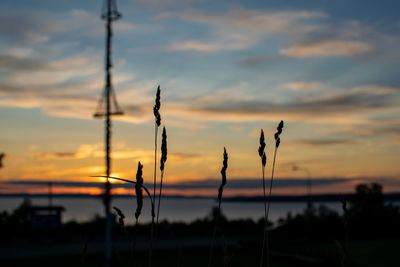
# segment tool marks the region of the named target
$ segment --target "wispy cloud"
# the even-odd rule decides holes
[[[270,61],[272,61],[272,57],[263,55],[258,55],[256,56],[252,56],[246,57],[241,60],[238,62],[239,66],[244,67],[250,68],[254,68],[265,65],[267,63]]]
[[[5,70],[25,71],[29,71],[34,70],[47,68],[48,64],[42,60],[35,58],[30,58],[21,56],[17,56],[12,54],[1,54],[0,57],[0,69]]]
[[[321,83],[316,81],[295,81],[287,83],[283,86],[290,90],[295,91],[308,91],[315,90],[321,87]]]
[[[92,13],[85,10],[75,9],[65,12],[49,13],[51,12],[30,12],[15,10],[2,9],[0,12],[0,36],[7,38],[10,41],[19,44],[24,44],[31,45],[42,44],[50,41],[57,36],[73,33],[76,36],[100,36],[104,35],[104,28],[101,26],[100,19],[97,13]],[[120,32],[141,30],[146,27],[123,21],[116,23],[115,29]]]
[[[80,145],[76,151],[40,151],[38,146],[33,147],[29,152],[32,158],[36,160],[78,160],[90,158],[104,158],[104,150],[102,144],[84,144]],[[117,160],[122,159],[140,160],[143,162],[152,162],[154,154],[154,150],[133,149],[128,147],[124,144],[120,144],[113,150],[113,158]],[[208,156],[196,153],[177,152],[173,152],[168,156],[172,160],[186,161],[189,160],[206,159]]]
[[[61,152],[57,152],[53,151],[47,152],[38,151],[38,147],[37,146],[31,149],[30,153],[33,158],[37,160],[49,160],[58,159],[62,160],[69,159],[82,159],[87,158],[96,154],[100,153],[102,147],[101,144],[95,144],[93,145],[87,144],[83,145],[80,145],[77,151],[71,152],[64,152],[66,151]]]
[[[310,146],[328,146],[347,145],[345,146],[351,145],[355,145],[359,144],[359,141],[350,139],[298,139],[300,140],[296,140],[290,141],[290,143],[295,145]]]
[[[213,38],[206,40],[186,40],[172,43],[169,47],[170,50],[184,50],[202,52],[208,53],[226,50],[240,50],[250,47],[254,45],[264,38],[276,34],[299,35],[315,30],[318,26],[311,21],[323,19],[327,16],[324,13],[311,11],[264,11],[241,9],[233,9],[224,13],[214,14],[205,13],[197,11],[196,12],[174,13],[164,13],[158,16],[158,19],[177,19],[199,24],[205,25],[211,28]]]
[[[168,102],[167,112],[170,116],[180,120],[201,121],[243,121],[276,120],[276,116],[295,121],[312,122],[352,123],[365,121],[365,113],[376,111],[383,111],[395,106],[399,90],[397,87],[371,85],[331,90],[333,93],[325,92],[316,97],[301,98],[279,102],[275,101],[263,100],[267,98],[257,96],[252,92],[248,90],[248,84],[239,83],[235,88],[224,88],[193,98],[180,99]],[[101,65],[93,61],[94,56],[100,58],[99,52],[95,50],[88,50],[84,54],[79,53],[71,57],[67,57],[55,60],[39,60],[40,64],[34,69],[37,58],[5,56],[0,63],[6,69],[20,70],[4,77],[0,86],[0,106],[27,108],[40,108],[48,114],[52,116],[87,119],[91,119],[103,84]],[[128,122],[141,123],[151,120],[152,90],[157,82],[153,81],[137,81],[128,74],[121,73],[114,78],[116,82],[130,83],[124,90],[119,92],[119,100],[127,115],[118,119]],[[284,85],[292,90],[311,90],[321,86],[318,81],[295,81]],[[85,65],[83,72],[79,66]],[[22,62],[27,59],[27,63]]]
[[[306,97],[280,103],[265,101],[260,99],[224,101],[216,102],[212,103],[199,101],[193,101],[189,106],[183,107],[174,111],[185,115],[185,113],[200,116],[209,120],[247,121],[268,120],[276,120],[277,117],[292,121],[327,123],[345,123],[343,124],[366,122],[367,113],[383,111],[396,107],[397,103],[398,91],[396,88],[379,86],[364,86],[362,87],[346,88],[338,90],[333,93],[327,93],[312,97]]]
[[[168,49],[171,51],[192,51],[205,53],[209,53],[227,50],[239,50],[245,47],[251,46],[252,43],[251,40],[241,40],[235,37],[235,40],[230,39],[226,41],[215,42],[203,41],[187,41],[177,42],[169,45]]]
[[[364,54],[372,51],[373,48],[370,44],[359,41],[357,41],[329,40],[331,41],[323,41],[314,43],[296,44],[293,45],[281,50],[280,53],[287,56],[302,58],[309,57],[331,57],[336,56],[343,57],[354,56]]]
[[[372,40],[367,39],[373,31],[367,26],[355,21],[335,21],[327,14],[319,11],[307,10],[254,10],[242,8],[237,8],[217,13],[194,11],[176,13],[172,12],[159,14],[158,19],[176,19],[205,26],[210,30],[209,36],[202,39],[196,39],[190,38],[173,42],[167,48],[173,51],[192,51],[206,53],[247,49],[265,41],[272,37],[280,37],[285,43],[289,40],[292,44],[285,48],[280,49],[279,53],[286,56],[299,58],[312,57],[348,57],[360,55],[372,52],[374,48]],[[265,61],[265,56],[260,55],[247,62],[251,66]]]
[[[376,118],[370,120],[368,124],[352,126],[353,125],[348,125],[340,127],[337,129],[332,129],[328,132],[329,134],[340,135],[344,134],[352,136],[356,138],[364,138],[362,137],[371,138],[385,138],[385,140],[391,140],[387,137],[400,141],[400,120],[391,118]]]
[[[46,42],[49,38],[49,33],[53,31],[53,25],[45,22],[40,14],[31,14],[17,11],[13,10],[2,9],[0,19],[0,34],[4,39],[4,37],[11,41],[18,43],[28,43],[32,44]]]

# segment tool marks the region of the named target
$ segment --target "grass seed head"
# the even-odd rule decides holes
[[[264,150],[266,146],[264,134],[263,129],[261,129],[260,138],[260,145],[258,151],[260,157],[262,157],[264,153]]]
[[[160,126],[161,122],[161,116],[159,112],[161,104],[160,101],[160,86],[158,86],[156,95],[155,104],[153,108],[153,112],[155,117],[157,126]]]
[[[228,167],[228,155],[226,151],[226,149],[224,146],[223,161],[223,166],[221,170],[222,181],[218,191],[218,198],[221,202],[223,190],[224,184],[225,186],[227,181],[226,176],[226,171]]]
[[[7,155],[4,153],[0,153],[0,168],[4,167],[3,166],[3,162],[2,164],[4,157]]]
[[[261,157],[263,167],[267,166],[266,165],[267,159],[265,152],[263,152],[262,159]]]
[[[162,136],[161,153],[162,153],[160,161],[160,170],[163,171],[164,169],[165,163],[167,160],[167,136],[165,127],[164,126]]]
[[[281,120],[277,128],[277,131],[274,136],[275,138],[276,144],[276,148],[278,148],[280,144],[280,136],[282,132],[284,125],[284,124],[283,120]]]
[[[143,173],[142,171],[143,167],[139,160],[137,169],[136,180],[135,189],[137,202],[137,206],[135,214],[135,218],[138,219],[141,213],[141,212],[143,205],[143,183],[144,181],[142,177]]]

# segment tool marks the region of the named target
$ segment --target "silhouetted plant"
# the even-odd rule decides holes
[[[135,212],[136,224],[137,224],[143,205],[143,185],[144,181],[142,177],[143,173],[143,166],[139,160],[138,165],[136,177],[135,191],[136,195],[137,207]]]
[[[167,160],[167,136],[165,127],[163,127],[162,140],[161,149],[161,153],[160,166],[161,176],[159,188],[159,192],[157,209],[156,222],[156,231],[155,235],[157,238],[157,234],[159,219],[160,208],[161,202],[162,193],[163,183],[164,174],[165,164]]]
[[[218,218],[220,217],[222,200],[223,188],[226,184],[226,171],[228,167],[228,155],[226,151],[226,149],[224,146],[223,160],[223,164],[222,168],[220,172],[222,177],[222,181],[220,186],[218,190],[218,211],[215,220],[214,228],[211,243],[210,253],[209,256],[208,267],[212,266],[211,265],[213,252],[215,238],[217,230],[218,224]]]
[[[266,224],[268,221],[271,200],[272,190],[274,175],[276,159],[277,151],[280,144],[280,136],[282,132],[284,125],[284,121],[283,123],[282,119],[278,125],[276,133],[274,134],[275,142],[275,147],[273,160],[271,176],[269,190],[267,205],[266,220]],[[268,238],[268,229],[266,229],[266,239],[265,243],[267,255],[267,267],[271,266],[270,265],[269,241]],[[260,267],[264,266],[263,265],[263,256],[260,261]]]
[[[121,227],[124,227],[124,222],[125,216],[121,210],[117,207],[114,206],[113,208],[116,212],[118,217],[118,222]]]
[[[4,153],[0,153],[0,168],[4,167],[3,166],[3,159],[5,158],[6,154]]]
[[[135,263],[136,255],[135,257],[136,249],[137,235],[137,231],[139,219],[143,205],[143,186],[144,182],[143,175],[143,166],[139,160],[138,164],[136,176],[135,192],[136,196],[137,207],[135,213],[135,222],[133,239],[132,246],[132,250],[133,264],[135,267]],[[154,205],[152,200],[152,202],[152,208]]]
[[[158,128],[161,124],[161,116],[159,112],[161,104],[160,99],[160,86],[158,86],[156,94],[155,104],[153,108],[153,113],[155,117],[155,136],[154,143],[154,164],[153,183],[153,196],[155,200],[156,194],[156,188],[157,168],[156,169],[157,162],[157,150],[158,132]],[[154,224],[154,220],[152,223]]]
[[[150,200],[151,204],[151,215],[153,219],[155,216],[155,210],[154,206],[155,206],[154,202],[155,202],[149,190],[144,186],[143,173],[143,165],[142,165],[139,160],[136,176],[136,181],[132,181],[127,179],[116,177],[109,176],[108,178],[125,182],[133,184],[135,184],[135,192],[136,196],[137,206],[135,213],[135,224],[134,237],[132,247],[133,255],[134,253],[136,244],[137,234],[138,221],[141,214],[142,209],[143,205],[143,190],[145,191]],[[94,177],[101,177],[105,178],[108,176],[91,176]]]
[[[160,99],[160,86],[158,86],[156,94],[155,104],[153,108],[153,112],[155,117],[155,134],[154,155],[154,167],[153,188],[153,198],[155,201],[156,197],[156,186],[157,178],[156,180],[157,174],[157,148],[158,132],[158,128],[161,124],[161,116],[159,112],[161,104]],[[152,215],[151,226],[150,246],[149,255],[149,267],[151,267],[152,263],[152,254],[153,246],[155,217],[153,216]]]
[[[265,150],[266,145],[265,140],[263,129],[261,129],[260,138],[259,140],[260,144],[258,151],[261,161],[262,172],[263,192],[264,213],[264,222],[265,222],[263,238],[262,245],[261,255],[260,266],[264,265],[263,264],[264,252],[265,248],[265,244],[267,237],[268,234],[267,229],[268,225],[267,214],[267,203],[266,196],[265,175],[265,171],[267,159],[266,155]]]

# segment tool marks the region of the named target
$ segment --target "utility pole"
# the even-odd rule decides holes
[[[112,62],[111,58],[112,50],[112,22],[118,20],[121,16],[117,9],[116,0],[105,0],[103,6],[101,18],[106,21],[106,38],[105,61],[105,87],[97,109],[94,115],[95,118],[104,118],[105,122],[105,166],[106,176],[105,189],[103,201],[105,209],[106,223],[105,248],[106,266],[111,267],[112,249],[112,217],[110,212],[111,200],[112,196],[111,189],[111,184],[108,177],[111,175],[111,137],[112,115],[123,115],[123,113],[118,106],[112,84]]]

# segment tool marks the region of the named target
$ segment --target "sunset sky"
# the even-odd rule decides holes
[[[308,169],[316,184],[314,192],[350,192],[358,182],[382,182],[385,191],[400,191],[400,55],[399,51],[400,35],[399,1],[334,0],[203,1],[191,0],[118,0],[118,8],[124,17],[116,22],[113,42],[114,86],[119,104],[126,113],[113,124],[113,175],[134,179],[138,160],[144,164],[144,179],[149,183],[152,179],[154,135],[154,118],[152,112],[157,85],[161,86],[161,123],[167,127],[169,153],[165,176],[167,183],[181,183],[188,187],[171,186],[168,192],[176,194],[214,194],[213,183],[217,186],[220,180],[223,146],[227,148],[229,155],[228,179],[235,179],[237,183],[227,194],[255,194],[260,192],[256,184],[261,174],[260,160],[257,153],[260,128],[266,132],[268,156],[267,177],[269,177],[274,143],[273,135],[280,120],[286,121],[277,160],[277,193],[302,193],[306,172],[292,170],[293,164]],[[56,192],[79,192],[100,193],[101,189],[81,182],[100,182],[91,175],[104,175],[103,122],[92,117],[104,86],[104,54],[105,26],[100,17],[102,1],[43,0],[39,1],[3,0],[0,12],[0,119],[2,126],[0,137],[0,150],[6,154],[0,174],[0,193],[45,192],[45,186],[37,181],[52,181],[60,183],[55,188]],[[125,193],[127,189],[119,188],[116,192]]]

